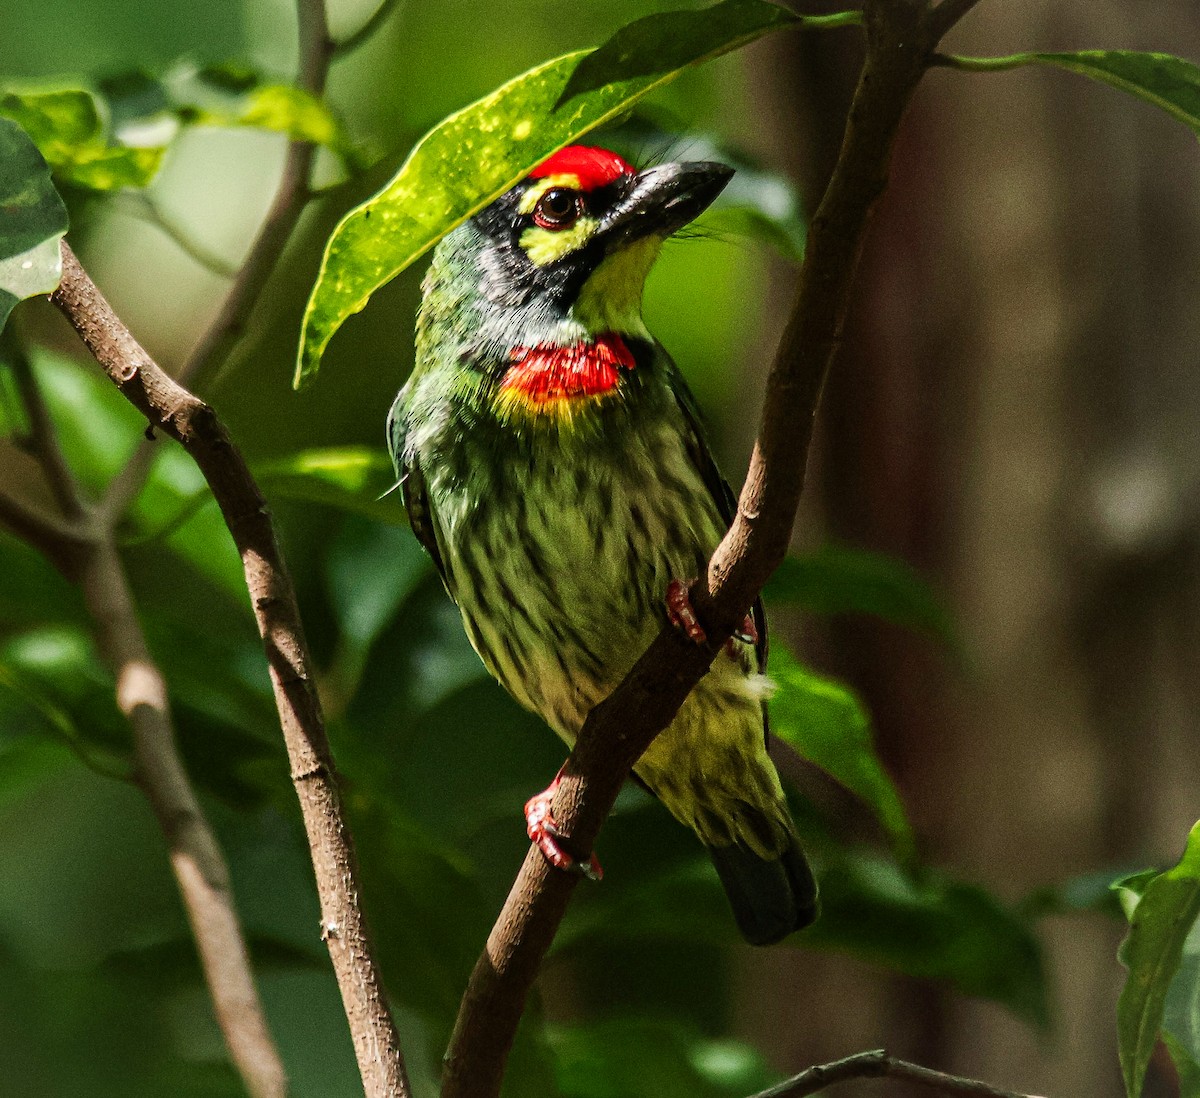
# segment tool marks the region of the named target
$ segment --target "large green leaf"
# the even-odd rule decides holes
[[[902,857],[911,856],[915,839],[899,796],[876,753],[867,712],[854,694],[843,685],[815,673],[799,664],[783,646],[773,647],[770,672],[778,688],[770,703],[771,731],[872,807]]]
[[[16,122],[29,134],[56,175],[63,181],[95,191],[145,187],[157,173],[166,149],[162,147],[134,147],[110,143],[95,97],[86,90],[70,89],[45,92],[11,92],[0,98],[0,114]]]
[[[1177,866],[1148,880],[1131,914],[1129,934],[1122,944],[1120,956],[1129,972],[1119,1000],[1117,1015],[1120,1063],[1128,1097],[1138,1098],[1163,1021],[1168,994],[1183,960],[1184,946],[1200,912],[1200,822],[1191,829],[1183,856]],[[1195,988],[1182,992],[1184,1014],[1196,1012]],[[1174,1033],[1177,1041],[1186,1034]]]
[[[295,382],[297,387],[313,377],[328,341],[347,318],[364,307],[372,293],[407,267],[446,234],[515,184],[548,155],[622,113],[655,88],[671,80],[682,68],[719,56],[777,28],[808,22],[815,26],[842,25],[828,20],[804,20],[766,0],[724,0],[707,9],[654,15],[625,26],[598,54],[581,50],[537,66],[445,120],[420,140],[399,171],[382,191],[344,217],[329,240],[317,283],[307,307]],[[604,57],[602,81],[589,57]]]
[[[60,240],[68,228],[67,210],[52,183],[46,162],[29,136],[16,123],[0,118],[0,329],[4,325],[14,305],[25,298],[53,291],[57,287],[61,274]]]
[[[1029,52],[999,57],[984,58],[952,56],[943,59],[948,65],[968,71],[999,71],[1035,64],[1051,66],[1086,76],[1124,91],[1160,108],[1188,126],[1200,137],[1200,67],[1172,54],[1123,50],[1087,50],[1067,53]]]
[[[882,554],[838,546],[826,546],[812,554],[786,557],[764,588],[763,596],[768,606],[793,604],[816,614],[863,613],[934,635],[958,648],[953,621],[942,599],[916,571],[900,560]]]

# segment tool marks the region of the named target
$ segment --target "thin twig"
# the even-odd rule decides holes
[[[398,1040],[360,906],[357,861],[342,809],[338,778],[326,735],[294,590],[277,542],[270,511],[241,454],[213,410],[161,370],[119,320],[64,241],[62,282],[51,298],[122,393],[154,427],[179,441],[193,458],[212,490],[240,555],[256,621],[265,649],[278,713],[311,850],[322,914],[322,933],[334,964],[367,1098],[406,1098],[410,1093]]]
[[[333,53],[335,58],[340,59],[357,49],[373,36],[395,11],[404,5],[405,0],[382,0],[369,18],[355,31],[335,43]]]
[[[237,274],[237,265],[202,246],[166,215],[162,209],[146,192],[125,191],[111,197],[132,216],[144,221],[158,229],[170,239],[197,264],[219,277],[231,279]]]
[[[29,423],[31,452],[37,458],[66,517],[54,535],[59,544],[36,539],[27,521],[22,529],[14,520],[13,500],[0,500],[7,525],[37,547],[70,578],[79,582],[95,628],[99,649],[116,678],[118,706],[131,724],[137,783],[150,803],[168,845],[170,861],[193,934],[216,1017],[236,1067],[252,1098],[284,1098],[287,1092],[285,1072],[267,1026],[231,892],[228,868],[210,825],[204,815],[180,759],[163,676],[151,658],[110,530],[98,528],[61,448],[58,435],[24,348],[9,333],[5,349]],[[86,766],[119,778],[90,758],[72,736],[64,736]]]
[[[77,578],[83,557],[88,547],[88,538],[77,527],[34,508],[13,496],[0,491],[0,525],[45,556],[58,571],[70,579]]]
[[[31,451],[39,464],[62,515],[69,520],[78,520],[84,516],[86,508],[78,482],[72,473],[63,453],[41,390],[34,376],[31,363],[24,347],[13,331],[11,322],[0,337],[3,342],[3,355],[10,365],[29,426],[29,439]]]
[[[590,712],[566,766],[551,811],[575,851],[590,850],[630,768],[660,730],[668,725],[786,553],[802,489],[813,422],[826,375],[838,347],[869,215],[885,186],[892,145],[906,106],[937,44],[927,0],[868,0],[864,11],[868,46],[863,71],[849,112],[843,144],[826,194],[812,221],[795,304],[769,377],[759,432],[734,523],[711,560],[706,579],[694,587],[691,600],[709,635],[704,648],[691,644],[667,625],[613,694]],[[492,1098],[499,1093],[507,1057],[529,991],[579,878],[552,869],[536,848],[531,848],[469,981],[444,1063],[442,1098]]]
[[[818,1093],[828,1086],[853,1079],[890,1077],[900,1079],[933,1089],[956,1098],[1036,1098],[1032,1096],[995,1087],[983,1082],[952,1075],[894,1058],[881,1049],[859,1053],[835,1062],[811,1067],[789,1079],[750,1098],[801,1098]]]
[[[288,147],[276,194],[254,242],[234,278],[218,312],[189,355],[178,375],[181,385],[201,384],[214,366],[224,362],[239,340],[271,274],[304,209],[315,149],[309,141],[291,141]],[[323,0],[297,0],[297,19],[300,47],[297,86],[317,98],[323,94],[333,47],[329,35]],[[143,442],[110,484],[99,507],[102,520],[114,526],[140,492],[152,466],[156,450],[152,442]]]
[[[99,650],[115,676],[118,707],[132,726],[136,781],[148,799],[168,844],[170,862],[183,902],[219,1024],[234,1063],[253,1098],[284,1098],[288,1089],[284,1067],[268,1029],[234,903],[227,864],[180,759],[163,675],[150,656],[121,562],[111,541],[104,541],[90,555],[80,580],[84,598],[95,625]]]

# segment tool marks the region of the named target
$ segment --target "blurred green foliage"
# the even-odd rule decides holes
[[[334,65],[328,105],[282,89],[294,60],[293,24],[283,0],[235,0],[175,12],[148,0],[58,3],[24,7],[0,44],[0,83],[15,78],[3,109],[40,141],[75,216],[72,239],[141,339],[168,365],[184,357],[226,285],[205,254],[235,267],[273,186],[286,134],[305,134],[327,146],[323,185],[235,356],[206,389],[250,459],[278,518],[315,654],[364,873],[365,900],[418,1094],[429,1094],[465,981],[528,845],[519,808],[560,766],[562,746],[486,677],[423,554],[404,527],[382,448],[382,417],[408,368],[418,273],[410,271],[382,292],[329,350],[336,367],[300,396],[288,388],[297,330],[326,236],[344,212],[378,189],[424,128],[543,58],[595,43],[656,4],[579,0],[565,23],[547,0],[515,0],[484,36],[453,0],[397,9],[373,38]],[[78,593],[21,543],[0,538],[0,953],[0,1061],[13,1094],[237,1095],[151,813],[129,778],[129,740]],[[122,529],[125,556],[152,649],[167,676],[183,754],[224,846],[270,1021],[298,1096],[359,1093],[352,1050],[322,943],[305,842],[237,557],[202,480],[183,454],[166,443]],[[735,1096],[769,1084],[783,1067],[727,1036],[738,942],[715,876],[695,840],[646,795],[629,788],[600,839],[606,884],[580,890],[550,958],[545,995],[556,1015],[533,1009],[520,1032],[507,1085],[511,1094]],[[835,949],[898,973],[945,982],[1044,1024],[1049,1012],[1038,944],[1028,918],[978,888],[920,864],[900,796],[874,752],[867,715],[855,696],[780,652],[773,720],[784,738],[860,799],[838,813],[794,794],[796,815],[822,878],[825,918],[779,950]],[[647,322],[678,359],[709,415],[719,450],[729,441],[767,296],[768,258],[751,246],[703,238],[669,246],[648,288]],[[56,319],[32,305],[21,319],[70,464],[88,491],[98,493],[140,442],[145,424],[89,362],[68,355]],[[953,634],[941,603],[913,573],[894,563],[829,549],[789,564],[768,601],[824,612],[870,612],[947,637]],[[732,57],[656,91],[654,133],[740,133],[754,117],[744,68]],[[746,206],[793,259],[804,244],[795,197],[764,172]],[[19,440],[27,427],[0,370],[5,479],[32,480]],[[81,172],[91,149],[102,162],[153,149],[156,172],[107,179]],[[171,224],[140,218],[99,192],[136,184]],[[348,2],[330,12],[336,34],[350,34],[371,10]],[[889,842],[867,847],[852,838],[874,814]],[[180,94],[204,83],[225,106]]]

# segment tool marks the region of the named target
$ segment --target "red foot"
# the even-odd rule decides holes
[[[595,854],[591,855],[587,863],[581,863],[562,849],[558,841],[562,837],[550,812],[551,802],[563,775],[561,769],[549,786],[526,802],[524,811],[527,823],[527,833],[531,841],[536,844],[550,864],[561,870],[580,873],[591,880],[600,881],[603,876],[603,870]]]
[[[668,585],[665,600],[668,617],[672,624],[683,631],[687,637],[697,645],[703,645],[706,640],[706,633],[699,621],[691,604],[688,584],[679,580],[671,580]]]
[[[668,585],[665,600],[669,621],[686,634],[688,638],[698,645],[705,644],[706,634],[691,604],[688,583],[673,579]],[[735,639],[747,643],[756,644],[760,638],[752,614],[746,614],[740,628],[726,643],[726,649],[731,656],[735,654],[733,643]]]

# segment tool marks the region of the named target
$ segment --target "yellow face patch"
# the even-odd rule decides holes
[[[535,226],[526,229],[520,236],[519,243],[535,266],[545,266],[584,246],[597,229],[599,223],[596,219],[584,216],[578,219],[570,228],[558,230],[545,229]]]
[[[582,215],[570,227],[556,230],[533,226],[525,230],[518,241],[534,266],[545,266],[584,246],[597,228],[598,220]],[[553,189],[562,188],[578,191],[580,187],[580,179],[576,174],[560,173],[537,180],[522,197],[518,210],[521,214],[530,215],[544,194]]]

